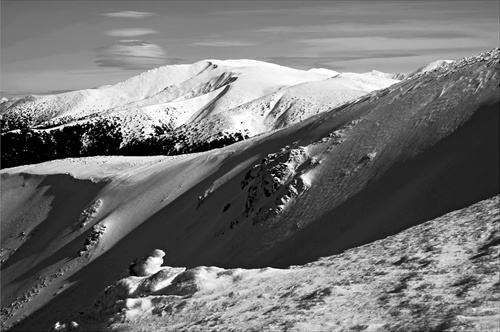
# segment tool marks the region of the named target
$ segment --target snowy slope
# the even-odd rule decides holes
[[[217,121],[228,118],[226,125],[232,122],[232,111],[244,104],[250,111],[245,114],[250,122],[261,122],[259,131],[249,127],[250,133],[260,133],[276,126],[272,123],[260,121],[261,98],[278,93],[286,94],[285,90],[301,84],[317,82],[313,89],[293,89],[287,94],[297,94],[297,97],[310,99],[316,110],[311,112],[304,110],[298,118],[305,118],[315,113],[320,107],[324,110],[371,91],[386,87],[398,81],[381,78],[368,77],[365,75],[341,74],[323,69],[316,69],[305,71],[254,60],[205,60],[192,65],[170,66],[161,67],[144,73],[116,85],[49,96],[30,96],[13,103],[6,103],[1,112],[6,116],[14,117],[18,115],[27,116],[31,125],[45,122],[44,127],[69,123],[86,117],[87,121],[104,117],[120,123],[126,138],[137,136],[141,132],[147,135],[152,132],[152,126],[165,124],[175,128],[187,124],[193,124],[218,115]],[[328,79],[333,76],[335,80],[328,102],[323,97],[332,84]],[[241,131],[241,123],[233,127],[226,127],[224,131]],[[322,91],[316,101],[316,88]],[[213,121],[209,120],[210,124],[214,125]]]
[[[415,331],[437,330],[451,325],[456,330],[487,331],[496,329],[499,320],[498,273],[499,238],[498,225],[500,197],[496,196],[464,209],[458,210],[384,239],[303,265],[293,266],[288,269],[224,269],[212,266],[201,266],[191,269],[163,266],[162,252],[157,250],[135,266],[134,273],[116,282],[103,291],[96,302],[84,315],[76,315],[69,321],[53,324],[61,330],[75,326],[85,329],[94,329],[165,331],[197,331],[208,328],[230,331],[267,330],[280,330],[284,327],[300,331],[338,331],[343,330],[392,331],[396,330]],[[469,271],[481,271],[475,275]]]
[[[66,115],[81,116],[110,109],[132,103],[146,104],[140,100],[153,97],[156,102],[167,102],[187,94],[194,95],[214,90],[214,85],[227,83],[226,78],[242,76],[243,84],[238,84],[233,97],[236,101],[243,100],[244,102],[280,87],[304,82],[310,80],[325,79],[326,75],[306,72],[258,61],[242,60],[214,61],[204,60],[191,65],[177,65],[160,67],[146,72],[114,85],[93,89],[74,91],[56,95],[38,96],[29,96],[18,101],[10,111],[19,111],[36,109],[38,113],[44,114],[45,120]]]
[[[450,64],[454,62],[453,60],[438,60],[429,63],[411,72],[403,73],[386,73],[375,70],[368,72],[364,73],[364,75],[369,75],[377,77],[389,78],[391,79],[402,80],[413,76],[418,75],[431,71],[445,67]]]
[[[385,73],[380,71],[374,70],[371,71],[363,74],[368,75],[369,75],[377,77],[389,78],[392,79],[400,80],[404,79],[408,77],[408,74],[406,73]]]
[[[194,98],[189,99],[185,96],[168,103],[141,108],[139,112],[143,113],[151,109],[163,111],[163,115],[174,127],[187,126],[181,130],[192,133],[195,126],[202,135],[209,136],[220,131],[232,131],[241,132],[246,129],[250,135],[260,134],[269,130],[290,125],[320,112],[325,111],[372,91],[387,87],[398,81],[389,79],[375,78],[361,74],[345,73],[326,79],[322,77],[310,76],[298,71],[292,75],[273,71],[274,65],[267,68],[257,61],[258,66],[240,68],[241,73],[234,69],[231,75],[235,81],[219,87],[215,90],[204,94],[196,93]],[[261,83],[266,81],[265,76],[279,77],[291,86],[266,85]],[[127,108],[126,113],[130,114],[133,108]],[[281,71],[286,72],[283,67],[278,67]],[[198,91],[192,87],[189,91]]]
[[[50,328],[57,320],[68,321],[89,306],[103,289],[121,277],[124,268],[137,257],[142,257],[155,248],[167,253],[163,259],[166,265],[191,268],[196,266],[245,267],[285,267],[292,264],[303,264],[382,238],[498,193],[499,144],[498,107],[500,99],[498,88],[500,55],[498,50],[456,62],[441,70],[433,71],[370,93],[354,101],[316,115],[296,124],[217,150],[174,157],[98,157],[60,160],[4,170],[1,178],[2,192],[2,306],[9,314],[2,316],[2,326],[9,326],[25,315],[31,316],[17,327],[21,330]],[[296,89],[308,89],[305,84]]]
[[[38,113],[44,114],[45,120],[55,117],[76,114],[83,115],[104,110],[154,95],[170,85],[177,84],[199,73],[204,70],[209,66],[208,62],[203,61],[190,65],[181,65],[165,66],[150,70],[115,85],[92,89],[74,91],[55,95],[37,96],[29,96],[20,100],[14,105],[18,111],[36,109]]]
[[[319,113],[324,112],[361,97],[372,91],[387,87],[397,82],[391,79],[379,78],[374,78],[366,75],[353,73],[343,73],[325,80],[304,83],[291,86],[246,103],[222,113],[218,113],[211,117],[196,119],[190,119],[179,131],[189,133],[196,132],[200,135],[199,139],[208,139],[210,133],[229,130],[244,131],[252,136],[288,126],[301,121]]]
[[[336,75],[340,74],[339,72],[324,68],[313,68],[308,70],[312,72],[322,73],[327,75],[331,77],[338,76]]]
[[[209,60],[210,67],[201,73],[179,84],[173,85],[148,98],[119,107],[114,108],[105,113],[112,115],[119,115],[123,114],[139,116],[144,113],[148,114],[152,111],[162,117],[163,121],[170,124],[175,128],[187,123],[193,123],[208,118],[213,115],[229,112],[233,108],[252,101],[277,90],[305,82],[323,80],[329,76],[324,74],[297,70],[273,64],[251,60]]]
[[[408,77],[412,77],[412,76],[424,73],[445,67],[450,64],[453,63],[453,60],[438,60],[427,64],[408,74]]]

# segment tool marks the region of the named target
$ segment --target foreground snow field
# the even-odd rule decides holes
[[[148,261],[146,265],[154,268],[140,276],[128,276],[108,287],[87,312],[74,316],[74,321],[53,325],[61,330],[69,329],[72,323],[85,330],[104,329],[120,331],[249,331],[339,331],[343,330],[366,331],[426,331],[443,330],[466,331],[496,331],[500,320],[499,241],[500,197],[496,196],[466,208],[455,211],[387,238],[303,265],[282,269],[269,268],[255,269],[227,269],[203,266],[190,269],[161,266],[162,261]]]
[[[220,330],[249,328],[275,330],[334,329],[373,330],[470,329],[478,331],[490,328],[499,315],[491,309],[498,305],[498,269],[492,262],[498,258],[497,211],[498,198],[420,226],[427,221],[499,194],[499,104],[500,54],[499,49],[443,65],[336,106],[316,109],[306,102],[304,108],[316,114],[301,121],[291,113],[281,119],[255,137],[223,148],[194,154],[145,157],[106,156],[57,160],[1,170],[1,196],[2,328],[16,330],[49,330],[58,320],[60,329],[74,321],[81,327],[100,329],[107,324],[118,330],[202,330],[220,324]],[[327,106],[329,91],[322,82],[334,90],[336,79],[358,76],[341,74],[333,78],[302,83],[261,97],[287,104],[296,93],[306,97],[312,88]],[[158,250],[154,260],[165,265],[142,276],[127,276],[129,264],[154,250]],[[244,105],[231,114],[245,114]],[[310,75],[325,75],[324,71],[311,71]]]

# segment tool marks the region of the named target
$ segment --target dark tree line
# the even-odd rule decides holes
[[[177,134],[167,126],[154,126],[154,133],[145,138],[124,142],[120,124],[114,121],[106,120],[100,120],[92,123],[68,125],[62,128],[49,131],[37,130],[26,128],[20,130],[3,133],[0,140],[1,146],[1,168],[5,168],[37,163],[57,159],[103,155],[145,156],[152,155],[173,155],[205,151],[226,146],[249,137],[240,133],[226,134],[220,133],[215,137],[207,141],[194,141],[181,132]]]
[[[12,167],[22,165],[38,163],[50,160],[64,158],[115,154],[119,151],[122,140],[122,136],[119,125],[113,122],[106,120],[100,120],[94,123],[77,124],[50,131],[42,131],[26,128],[16,131],[2,133],[0,142],[1,144],[1,168]]]
[[[122,147],[119,154],[131,156],[166,155],[174,155],[198,152],[206,151],[217,148],[220,148],[248,138],[250,136],[237,133],[224,134],[220,133],[214,138],[204,141],[194,141],[184,133],[178,133],[172,132],[161,135],[152,135],[142,140],[136,139]]]
[[[32,115],[28,113],[19,115],[20,114],[15,114],[11,112],[3,114],[1,118],[0,127],[1,132],[5,132],[18,129],[26,128],[32,125],[35,121]]]

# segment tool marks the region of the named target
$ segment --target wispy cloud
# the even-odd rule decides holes
[[[233,47],[250,46],[257,45],[254,43],[249,42],[233,41],[204,41],[200,42],[196,42],[189,45],[194,46],[200,46],[219,47]]]
[[[314,67],[324,67],[338,70],[346,67],[336,65],[335,63],[341,61],[343,62],[348,61],[364,59],[387,59],[394,58],[411,57],[417,55],[417,53],[403,52],[396,53],[381,53],[359,54],[340,56],[314,56],[306,57],[308,56],[298,57],[290,56],[266,57],[258,58],[261,60],[287,66],[303,69],[308,69]]]
[[[0,98],[8,98],[6,99],[16,98],[25,95],[29,93],[15,93],[7,91],[0,91]]]
[[[395,40],[385,37],[342,37],[338,38],[315,38],[303,39],[296,41],[307,46],[296,52],[303,56],[334,54],[338,55],[351,54],[361,52],[366,54],[373,53],[409,51],[412,52],[418,50],[422,51],[427,50],[449,49],[455,48],[459,45],[465,45],[469,48],[479,48],[484,45],[484,41],[480,39],[464,38],[456,38],[452,39],[440,38],[402,38]]]
[[[59,90],[36,91],[28,91],[21,93],[13,93],[5,91],[0,91],[0,97],[3,98],[9,98],[7,99],[14,98],[23,97],[29,95],[51,95],[60,94],[68,92],[74,91],[74,89],[61,89]]]
[[[127,11],[120,11],[118,12],[101,14],[104,16],[110,17],[127,18],[141,18],[150,17],[155,15],[155,13],[149,12],[128,11]]]
[[[351,25],[343,23],[343,24],[306,25],[304,26],[271,26],[255,30],[255,32],[264,33],[295,34],[314,34],[316,37],[319,36],[331,37],[332,35],[337,37],[381,37],[394,39],[409,38],[443,38],[447,39],[458,38],[473,37],[480,33],[471,28],[467,31],[457,31],[445,26],[441,27],[437,30],[432,30],[425,27],[408,24],[390,24],[366,27],[362,24]]]
[[[166,52],[159,45],[143,40],[122,40],[117,43],[110,46],[97,49],[97,57],[102,58],[95,62],[101,67],[116,67],[127,70],[140,69],[148,69],[164,65],[173,63],[174,59],[168,57]]]
[[[310,25],[308,26],[272,26],[255,30],[256,32],[269,33],[315,33],[320,32],[331,31],[329,26]]]
[[[281,15],[304,14],[308,14],[312,10],[304,5],[303,7],[293,8],[286,8],[282,7],[278,8],[268,8],[246,9],[231,9],[216,11],[209,13],[212,15],[219,15],[223,16],[230,15],[238,15],[242,16],[255,15]],[[288,2],[289,4],[294,2]],[[317,11],[320,13],[322,11]]]
[[[57,90],[50,90],[41,92],[37,92],[36,94],[43,95],[49,95],[60,94],[73,91],[75,90],[71,89],[59,89]]]
[[[496,1],[490,0],[460,1],[460,5],[450,5],[450,0],[425,0],[417,1],[403,0],[397,1],[389,0],[387,1],[335,1],[333,6],[324,1],[287,1],[287,6],[283,6],[283,1],[270,1],[268,6],[261,6],[256,8],[236,9],[227,9],[210,12],[211,15],[224,16],[248,16],[252,15],[267,16],[274,16],[299,17],[314,16],[320,19],[327,17],[343,22],[363,21],[375,24],[384,24],[387,20],[403,22],[416,18],[420,20],[433,22],[439,19],[469,21],[471,17],[479,15],[484,19],[498,20],[498,5]],[[478,11],[477,8],[492,8],[484,17],[484,11]]]
[[[105,31],[105,34],[109,36],[118,37],[133,37],[145,35],[158,33],[158,31],[150,29],[138,28],[133,28],[129,29],[116,29]]]

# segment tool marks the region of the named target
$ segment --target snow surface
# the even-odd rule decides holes
[[[339,73],[339,72],[332,70],[324,68],[311,68],[313,69],[309,69],[309,71],[319,73],[325,74],[331,77],[337,76]]]
[[[431,71],[440,68],[444,67],[454,62],[453,60],[437,60],[419,68],[415,71],[408,75],[410,76]]]
[[[363,75],[369,75],[377,77],[381,77],[400,80],[412,77],[413,76],[421,74],[438,69],[445,67],[450,64],[454,62],[453,60],[438,60],[429,63],[411,72],[407,73],[386,73],[375,70],[368,72]]]
[[[254,330],[279,330],[284,327],[299,331],[353,330],[382,331],[401,329],[408,331],[431,330],[446,326],[473,331],[495,330],[500,319],[498,285],[498,224],[500,196],[461,209],[371,244],[348,250],[341,254],[322,258],[308,264],[287,269],[226,269],[210,266],[204,266],[188,269],[163,266],[159,270],[140,277],[129,276],[118,281],[106,289],[87,313],[73,318],[80,324],[94,327],[107,326],[109,330],[196,331],[207,329],[242,331]]]
[[[141,132],[148,136],[152,131],[152,125],[168,124],[175,128],[185,125],[192,125],[201,121],[202,132],[207,135],[221,131],[238,132],[246,129],[253,135],[297,122],[320,111],[325,111],[368,92],[390,86],[399,81],[358,74],[341,74],[334,85],[329,78],[339,76],[337,72],[330,71],[325,69],[299,70],[255,60],[204,60],[191,65],[166,66],[154,69],[115,85],[48,96],[29,96],[13,104],[6,104],[1,113],[30,113],[41,122],[64,120],[70,117],[74,120],[90,116],[111,118],[121,123],[124,136],[128,138],[136,136]],[[272,122],[267,114],[260,114],[263,107],[271,111],[270,104],[277,94],[293,95],[301,99],[307,99],[307,104],[303,102],[296,106],[290,106],[292,115],[285,115],[286,121],[275,118],[277,123]],[[308,89],[294,87],[307,83],[315,83]],[[248,110],[243,114],[236,114],[242,107]],[[225,129],[221,129],[220,121],[224,122]],[[244,116],[248,121],[237,121]],[[330,98],[325,98],[326,93],[330,93]]]

